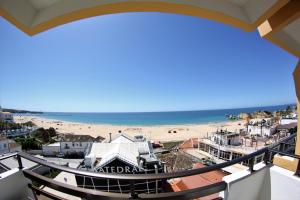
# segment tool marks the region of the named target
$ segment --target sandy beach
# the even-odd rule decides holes
[[[85,134],[90,135],[94,137],[101,136],[105,138],[109,137],[109,133],[112,133],[113,136],[117,134],[119,130],[131,136],[139,135],[143,135],[150,140],[169,141],[177,141],[192,138],[202,137],[215,131],[218,129],[226,129],[229,131],[238,131],[243,128],[243,121],[226,122],[222,123],[218,123],[187,125],[170,125],[148,126],[126,126],[120,125],[92,124],[78,123],[62,121],[41,118],[33,116],[15,116],[14,118],[15,122],[20,123],[31,121],[40,127],[47,128],[53,127],[60,133],[64,133]]]

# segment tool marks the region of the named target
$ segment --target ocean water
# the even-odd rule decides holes
[[[192,124],[201,124],[208,123],[223,122],[228,121],[225,115],[228,114],[238,115],[242,112],[252,112],[260,110],[264,110],[273,111],[287,108],[287,105],[281,105],[279,106],[258,107],[248,108],[231,109],[211,110],[191,111],[157,112],[147,112],[125,113],[77,113],[55,112],[46,112],[42,114],[38,114],[34,115],[34,116],[57,120],[82,123],[97,124],[125,125],[137,125],[141,126],[158,125],[169,125]]]

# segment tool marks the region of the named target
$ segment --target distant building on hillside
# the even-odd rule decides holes
[[[164,173],[164,166],[157,158],[153,152],[153,149],[151,143],[141,136],[133,138],[130,137],[125,134],[120,134],[114,138],[110,138],[100,143],[93,143],[89,153],[85,156],[84,163],[79,167],[80,169],[103,173],[135,174]],[[98,189],[104,191],[111,191],[123,193],[126,193],[130,191],[130,184],[128,181],[120,180],[115,180],[101,179],[99,178],[91,180],[84,180],[84,177],[80,176],[76,176],[77,185],[81,187],[93,189],[95,185]],[[160,192],[162,185],[162,181],[149,181],[148,180],[136,182],[135,188],[142,192],[151,193]]]

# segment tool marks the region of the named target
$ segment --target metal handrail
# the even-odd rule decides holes
[[[153,194],[140,194],[138,197],[141,199],[167,199],[171,198],[172,200],[193,199],[206,196],[217,193],[223,191],[227,188],[227,185],[225,181],[221,181],[221,182],[216,183],[201,187],[199,187],[191,189],[178,192],[172,192]]]
[[[167,173],[149,174],[120,174],[106,173],[100,172],[98,173],[85,171],[62,166],[52,163],[46,161],[23,152],[18,153],[19,156],[42,165],[55,169],[71,173],[77,175],[99,178],[111,179],[128,180],[148,180],[169,179],[196,175],[212,171],[221,169],[241,162],[246,161],[252,158],[265,153],[271,148],[277,147],[279,145],[294,138],[295,134],[283,139],[275,144],[269,146],[261,149],[252,153],[235,159],[230,161],[210,166],[207,167],[180,171],[176,172]]]
[[[130,194],[126,194],[114,193],[104,192],[96,190],[82,188],[74,186],[57,181],[51,179],[26,169],[24,169],[23,172],[25,176],[31,180],[37,181],[42,184],[46,186],[54,189],[61,192],[80,197],[90,199],[99,199],[99,197],[110,199],[117,199],[115,198],[127,199],[131,197]]]
[[[3,160],[8,159],[8,158],[16,156],[18,153],[14,153],[0,157],[0,161]]]
[[[48,192],[44,190],[34,186],[32,184],[28,184],[28,187],[32,190],[37,194],[39,195],[41,194],[47,197],[52,199],[53,200],[68,200],[64,198],[63,198]]]
[[[26,177],[32,180],[38,181],[40,183],[46,186],[54,189],[61,192],[69,194],[73,196],[77,196],[79,197],[93,200],[99,199],[101,196],[101,199],[124,199],[135,198],[130,193],[126,194],[108,192],[104,192],[96,190],[82,188],[74,186],[53,180],[43,176],[26,169],[22,171]],[[191,199],[205,196],[217,193],[225,190],[227,186],[226,182],[222,181],[220,182],[205,186],[178,192],[170,192],[154,194],[142,194],[138,195],[138,199],[161,199],[172,198],[172,200],[181,199]]]

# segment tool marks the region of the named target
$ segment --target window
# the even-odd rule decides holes
[[[73,141],[72,144],[73,148],[75,145],[75,143]]]
[[[259,156],[257,157],[256,158],[256,163],[258,163],[262,162],[263,158],[263,156]]]
[[[210,154],[216,157],[218,156],[218,149],[214,148],[215,147],[210,147]]]
[[[220,158],[224,160],[230,160],[230,156],[231,152],[224,151],[220,150]]]
[[[236,159],[242,156],[242,154],[236,153],[232,153],[232,160]]]
[[[243,160],[242,165],[249,166],[249,163],[250,159],[245,161],[244,162]]]
[[[205,144],[200,142],[199,145],[199,149],[201,150],[205,150]]]
[[[204,150],[205,152],[209,152],[209,145],[205,144],[204,145]]]

